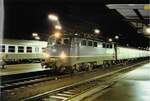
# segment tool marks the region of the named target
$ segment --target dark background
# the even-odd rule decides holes
[[[48,19],[48,14],[50,13],[54,13],[58,15],[63,29],[72,32],[78,32],[93,33],[94,28],[97,28],[101,30],[101,32],[100,36],[107,40],[109,38],[114,38],[116,34],[117,35],[121,38],[118,40],[120,44],[124,45],[129,44],[129,46],[137,47],[140,46],[145,47],[149,46],[149,39],[145,37],[141,34],[137,33],[136,29],[131,26],[128,22],[124,21],[124,18],[114,10],[110,10],[104,5],[114,3],[114,4],[119,3],[143,3],[148,3],[148,0],[103,0],[75,0],[77,1],[69,0],[4,0],[5,6],[5,19],[4,36],[5,38],[18,39],[33,39],[32,37],[32,33],[35,32],[39,33],[41,40],[47,40],[47,36],[52,33],[53,27],[51,23]]]

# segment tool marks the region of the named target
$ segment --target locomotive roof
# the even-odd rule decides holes
[[[103,38],[98,36],[99,35],[93,34],[89,34],[85,33],[87,34],[76,34],[78,35],[74,34],[64,34],[63,37],[77,38],[87,39],[92,40],[103,42],[104,42]]]

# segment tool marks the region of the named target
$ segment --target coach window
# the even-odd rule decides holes
[[[15,46],[9,46],[8,48],[8,52],[15,52]]]
[[[92,46],[92,41],[88,41],[88,46]]]
[[[110,45],[108,43],[106,48],[109,48]]]
[[[82,46],[86,46],[86,40],[82,40],[81,44]]]
[[[18,46],[18,52],[23,53],[24,51],[24,47],[22,46]]]
[[[32,53],[32,47],[27,47],[27,53]]]
[[[94,42],[94,47],[97,47],[97,42]]]
[[[0,52],[5,52],[5,47],[6,46],[2,45],[0,47]]]
[[[42,48],[42,51],[43,53],[46,52],[46,48]]]
[[[106,48],[106,44],[104,42],[103,44],[103,48]]]
[[[35,52],[39,53],[37,52],[39,52],[39,48],[37,46],[35,49]]]
[[[110,48],[112,48],[112,44],[110,44]]]

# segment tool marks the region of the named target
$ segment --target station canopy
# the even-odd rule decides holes
[[[138,33],[144,33],[144,35],[149,37],[150,35],[145,32],[145,29],[148,27],[150,27],[150,4],[109,4],[106,6],[110,9],[114,9],[118,11],[116,12],[119,12],[125,19],[127,21],[135,28],[136,28]]]

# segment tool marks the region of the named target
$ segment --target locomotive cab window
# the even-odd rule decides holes
[[[61,39],[57,39],[56,42],[56,44],[61,44],[62,42],[62,40]]]
[[[27,47],[27,53],[32,53],[32,47]]]
[[[97,42],[94,42],[94,47],[97,47]]]
[[[86,46],[86,40],[82,40],[81,43],[82,46]]]
[[[22,46],[18,46],[18,52],[23,53],[24,51],[24,47]]]
[[[15,46],[9,46],[8,48],[8,52],[15,52]]]
[[[64,43],[63,41],[64,44],[69,44],[69,39],[64,39]]]
[[[92,46],[92,41],[88,41],[88,46]]]
[[[6,46],[2,45],[0,47],[0,52],[5,52],[5,47]]]

